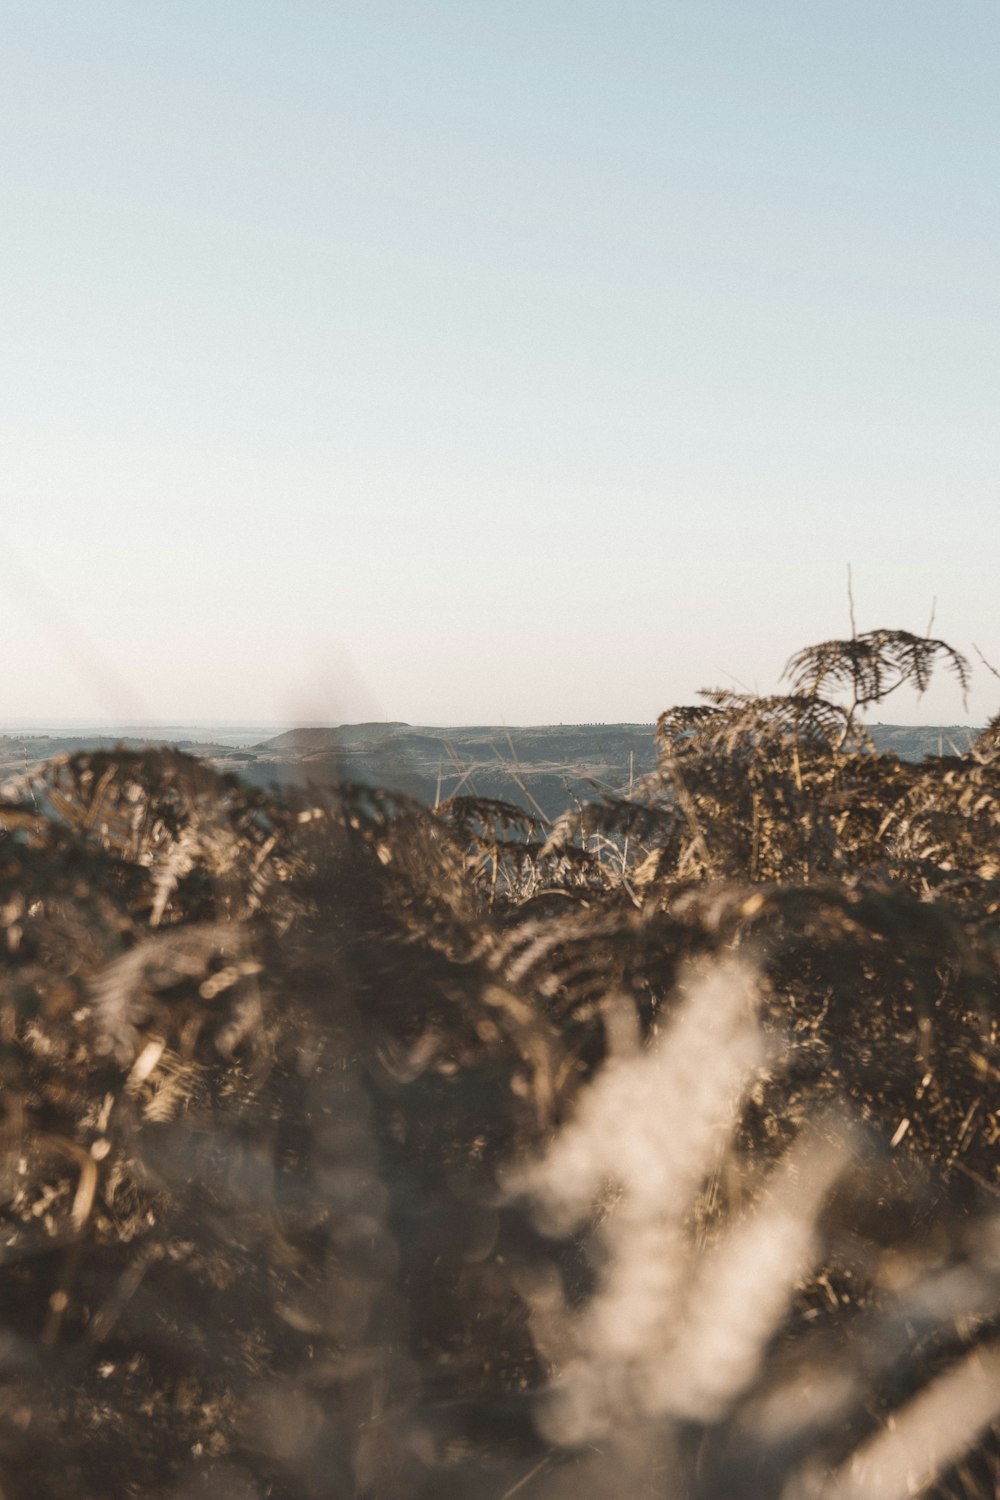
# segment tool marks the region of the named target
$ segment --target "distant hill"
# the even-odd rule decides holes
[[[882,753],[891,752],[908,761],[919,761],[932,756],[966,754],[974,738],[980,732],[978,728],[960,725],[938,726],[900,726],[874,723],[869,729],[877,749]]]
[[[219,769],[232,770],[257,786],[323,784],[344,780],[382,785],[431,804],[462,793],[500,798],[555,818],[568,807],[604,792],[622,793],[656,768],[653,723],[559,724],[524,726],[415,726],[402,721],[374,721],[338,726],[297,727],[254,743],[229,744],[209,726],[194,738],[151,730],[147,737],[121,740],[99,732],[51,735],[8,734],[0,737],[0,775],[21,772],[29,765],[73,749],[110,749],[121,742],[134,749],[150,743],[173,743],[208,760]],[[877,749],[914,762],[936,754],[964,754],[977,730],[968,726],[910,726],[875,724],[869,727]]]
[[[301,727],[288,730],[253,747],[256,751],[305,753],[327,749],[332,750],[346,742],[369,742],[391,737],[398,732],[407,730],[411,727],[403,721],[378,721],[339,726]]]
[[[256,759],[252,767],[241,767],[241,773],[259,783],[323,783],[339,779],[363,781],[402,791],[430,804],[461,792],[509,800],[554,818],[575,800],[591,799],[598,790],[619,790],[652,770],[656,761],[652,724],[525,725],[510,729],[501,725],[438,727],[383,722],[289,731],[255,746]]]
[[[340,779],[383,785],[432,803],[462,792],[508,800],[555,817],[576,801],[587,800],[602,792],[620,793],[654,770],[657,762],[653,723],[570,724],[523,726],[416,726],[397,721],[292,730],[256,745],[253,765],[241,766],[240,773],[259,783],[320,784]],[[965,753],[977,730],[966,726],[905,726],[880,724],[869,726],[877,749],[915,762],[931,755]]]

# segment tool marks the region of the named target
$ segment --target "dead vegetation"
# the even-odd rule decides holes
[[[0,812],[2,1150],[0,1154],[0,1490],[6,1500],[211,1499],[594,1500],[647,1495],[673,1500],[815,1500],[996,1495],[1000,1398],[1000,803],[996,720],[968,753],[909,765],[871,750],[862,715],[905,682],[922,689],[936,665],[966,681],[966,663],[942,641],[882,630],[809,649],[792,659],[786,697],[716,692],[659,720],[660,769],[629,794],[603,796],[553,825],[505,804],[460,796],[434,810],[360,785],[267,797],[174,752],[73,756],[9,787]]]

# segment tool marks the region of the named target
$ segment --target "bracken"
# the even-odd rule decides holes
[[[174,751],[66,757],[19,779],[0,808],[0,1068],[0,1487],[6,1500],[368,1497],[372,1500],[596,1500],[645,1495],[694,1500],[996,1495],[1000,1398],[1000,1065],[996,1024],[1000,971],[1000,757],[995,719],[967,755],[908,765],[872,751],[860,715],[905,681],[922,690],[938,662],[966,680],[966,663],[942,641],[880,630],[799,653],[784,698],[719,692],[659,720],[660,769],[632,793],[600,798],[552,825],[503,803],[460,797],[432,811],[402,796],[356,785],[265,796]]]

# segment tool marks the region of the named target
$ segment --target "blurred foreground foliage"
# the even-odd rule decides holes
[[[174,751],[65,757],[9,786],[0,811],[0,1131],[0,1492],[5,1500],[143,1497],[555,1500],[994,1496],[1000,1464],[994,1421],[1000,1409],[1000,725],[995,719],[967,755],[909,764],[872,752],[860,715],[905,681],[923,689],[935,664],[966,678],[965,662],[943,642],[882,630],[800,653],[785,697],[715,691],[659,720],[660,769],[627,795],[600,798],[551,825],[503,803],[461,797],[434,809],[359,785],[267,796]]]

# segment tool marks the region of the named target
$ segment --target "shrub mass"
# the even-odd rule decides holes
[[[359,784],[265,794],[175,751],[68,755],[8,785],[0,811],[0,1131],[0,1492],[5,1500],[320,1500],[613,1500],[849,1500],[993,1496],[998,1492],[1000,1391],[1000,715],[964,754],[909,764],[872,750],[862,716],[904,683],[922,690],[937,667],[966,682],[966,662],[943,641],[883,630],[808,649],[792,659],[786,696],[713,691],[658,721],[659,768],[639,785],[549,822],[502,802],[459,796],[435,809]]]

